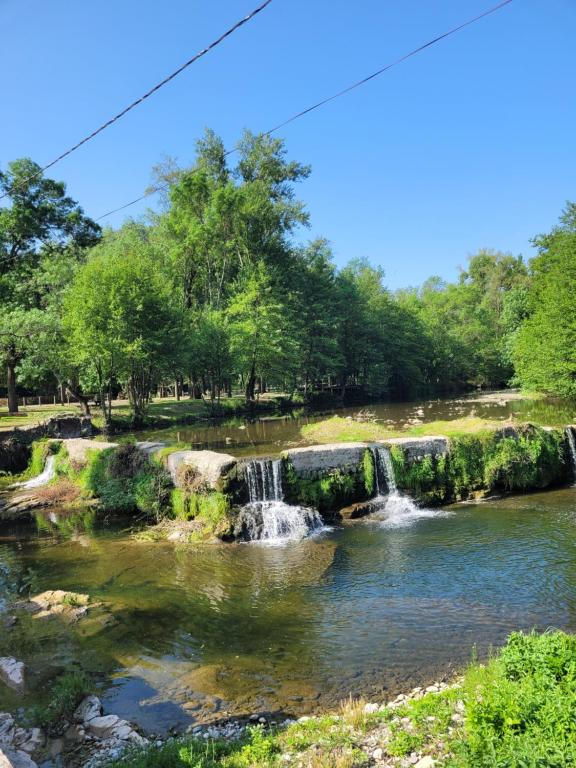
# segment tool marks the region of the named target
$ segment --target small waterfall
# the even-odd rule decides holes
[[[391,455],[389,449],[375,445],[372,450],[375,464],[375,495],[376,509],[373,517],[383,526],[389,528],[402,527],[410,525],[417,519],[444,516],[450,514],[439,510],[431,510],[419,508],[410,497],[402,494],[398,491]]]
[[[565,432],[569,448],[571,464],[572,468],[573,476],[573,481],[576,485],[576,440],[574,436],[573,428],[569,426],[565,428]]]
[[[375,469],[375,486],[376,496],[380,497],[385,490],[390,494],[397,494],[397,488],[392,461],[389,449],[377,446],[372,449],[374,459]]]
[[[250,541],[261,541],[270,544],[282,544],[288,541],[296,541],[306,537],[309,533],[322,527],[323,523],[319,513],[313,509],[288,505],[283,500],[281,460],[255,459],[246,463],[246,478],[250,503],[243,507],[238,518],[238,530]]]
[[[250,503],[254,503],[264,501],[279,501],[283,499],[283,494],[281,480],[281,464],[280,460],[261,459],[263,460],[253,460],[247,463],[246,468],[246,474]]]
[[[17,483],[12,486],[14,488],[18,488],[26,490],[41,487],[48,484],[55,476],[55,462],[56,458],[54,454],[50,454],[47,458],[42,473],[27,481]]]

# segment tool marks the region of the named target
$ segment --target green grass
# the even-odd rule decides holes
[[[305,425],[301,428],[301,434],[308,442],[322,444],[346,442],[376,442],[397,437],[415,437],[436,436],[457,437],[467,434],[480,434],[489,432],[502,427],[503,422],[472,417],[468,417],[447,421],[434,421],[401,430],[392,430],[376,422],[356,422],[351,419],[333,415],[331,418],[313,424]]]
[[[250,729],[242,740],[229,742],[188,738],[171,741],[161,747],[150,747],[129,753],[109,765],[116,768],[275,768],[291,764],[311,768],[359,768],[372,764],[368,754],[375,744],[379,744],[389,765],[401,765],[406,756],[415,751],[434,757],[436,768],[563,768],[576,765],[576,637],[559,632],[540,634],[513,633],[502,651],[484,665],[474,664],[465,673],[462,683],[439,693],[428,693],[397,708],[366,714],[363,702],[346,701],[339,713],[296,723],[283,730]]]

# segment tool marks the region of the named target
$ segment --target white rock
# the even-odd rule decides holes
[[[102,705],[100,699],[94,695],[90,695],[83,700],[74,712],[74,719],[78,722],[87,722],[102,715]]]
[[[0,677],[5,683],[5,684],[21,693],[24,687],[24,671],[25,667],[23,663],[18,661],[12,657],[0,657]]]
[[[376,748],[372,753],[372,758],[377,761],[382,760],[384,753],[382,748]]]
[[[0,744],[10,744],[13,742],[15,726],[13,717],[8,713],[0,713]]]
[[[376,703],[366,703],[364,707],[364,712],[367,714],[372,714],[379,711],[379,705]]]
[[[434,759],[430,756],[424,756],[415,764],[415,768],[432,768],[435,764]]]
[[[0,746],[0,768],[37,768],[37,764],[32,760],[26,752],[20,751],[3,750]]]
[[[96,717],[90,720],[87,725],[92,733],[97,736],[102,738],[106,738],[111,730],[121,722],[118,716],[111,714],[104,716]]]

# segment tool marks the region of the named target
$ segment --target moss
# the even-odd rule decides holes
[[[105,511],[127,514],[140,512],[158,519],[170,511],[172,482],[170,476],[164,468],[153,461],[133,444],[130,443],[100,451],[88,451],[86,466],[79,469],[63,462],[63,471],[81,485],[85,496],[97,498]]]
[[[484,478],[485,485],[492,489],[500,489],[508,491],[524,491],[530,489],[541,488],[565,479],[566,471],[564,452],[564,433],[558,429],[549,431],[531,425],[527,425],[520,429],[517,437],[492,438],[488,444],[485,457]]]
[[[283,473],[286,501],[293,503],[313,507],[322,512],[335,511],[356,502],[367,499],[372,495],[374,487],[373,463],[370,464],[371,473],[372,492],[367,490],[368,476],[368,462],[364,457],[354,471],[345,471],[334,469],[309,478],[301,477],[297,475],[289,459],[285,458],[283,462]]]
[[[446,456],[427,455],[419,460],[408,462],[405,453],[400,446],[392,446],[390,453],[397,485],[399,489],[405,491],[423,504],[439,504],[447,501],[451,495],[451,485],[449,479],[449,464]]]
[[[366,450],[363,455],[361,465],[362,472],[365,492],[368,497],[370,497],[374,495],[376,488],[376,484],[375,480],[376,476],[376,469],[374,455],[371,450]]]

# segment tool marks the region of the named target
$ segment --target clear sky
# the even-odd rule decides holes
[[[356,256],[384,267],[390,288],[417,284],[433,273],[452,280],[468,255],[485,246],[530,256],[529,238],[553,225],[567,199],[576,199],[576,109],[576,0],[515,0],[503,10],[430,49],[360,89],[284,129],[289,156],[312,165],[312,175],[297,191],[310,210],[312,226],[302,237],[325,236],[331,241],[338,265]],[[95,217],[138,196],[150,182],[150,167],[167,154],[186,164],[192,159],[194,141],[208,125],[231,146],[244,128],[262,131],[494,4],[494,0],[275,0],[267,10],[121,121],[50,171],[52,176],[67,182],[70,193]],[[45,164],[170,72],[258,4],[257,0],[102,0],[96,2],[0,0],[0,70],[1,74],[0,165],[23,155]],[[119,226],[125,213],[106,220]],[[137,216],[147,207],[141,204],[129,212]]]

